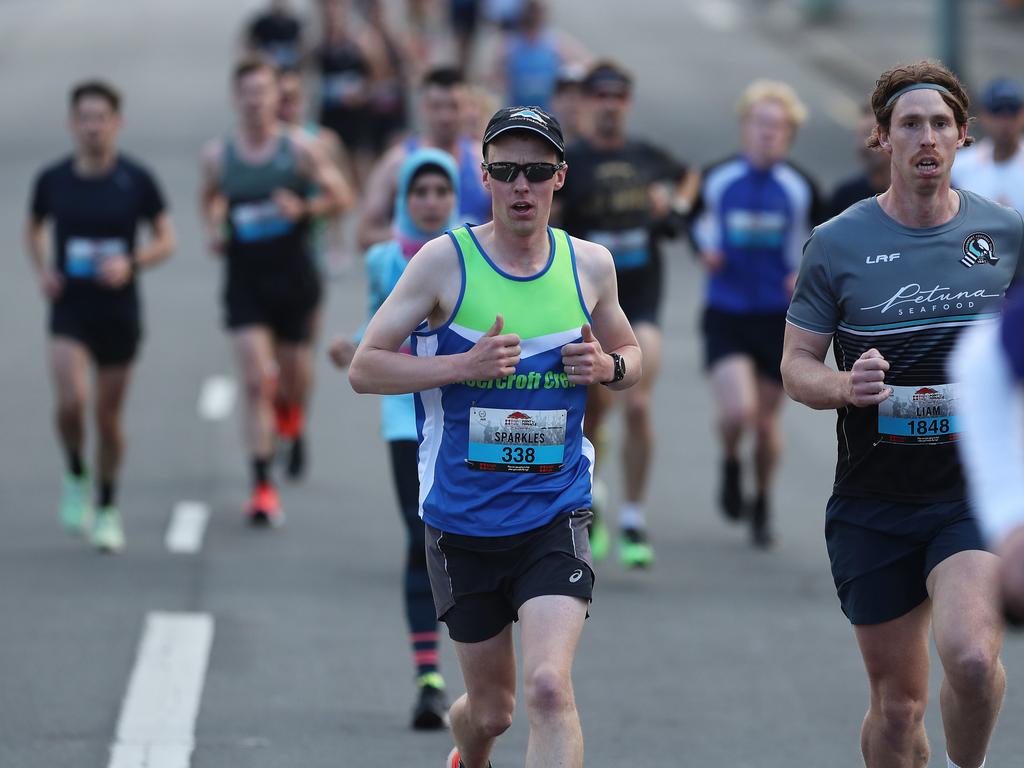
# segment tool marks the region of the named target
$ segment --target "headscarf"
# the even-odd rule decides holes
[[[407,155],[400,168],[393,220],[393,231],[405,257],[410,258],[428,241],[443,234],[444,230],[458,226],[459,196],[460,192],[459,171],[454,159],[447,153],[442,150],[433,148],[420,148]],[[453,189],[454,199],[451,216],[443,229],[435,232],[424,232],[415,225],[408,213],[407,199],[412,180],[418,170],[425,165],[434,165],[440,167],[449,178]]]

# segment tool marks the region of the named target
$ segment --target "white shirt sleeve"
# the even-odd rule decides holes
[[[951,369],[955,380],[962,384],[958,406],[961,435],[959,446],[974,508],[983,532],[990,544],[996,545],[1012,528],[1024,524],[1024,387],[1015,381],[1000,344],[998,322],[973,330],[964,335],[952,358]]]

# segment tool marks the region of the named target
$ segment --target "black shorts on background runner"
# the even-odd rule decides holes
[[[924,504],[910,504],[844,496],[833,495],[827,504],[825,534],[834,580],[843,611],[854,625],[876,624],[899,618],[914,609],[928,598],[926,581],[933,568],[947,558],[961,551],[987,550],[978,525],[965,500]]]
[[[588,510],[578,510],[568,515],[560,515],[545,526],[513,536],[477,537],[444,533],[426,524],[428,570],[438,619],[446,623],[451,637],[456,642],[470,643],[481,642],[497,635],[509,624],[519,619],[518,611],[525,602],[535,597],[551,595],[566,595],[591,601],[594,581],[588,534],[588,526],[593,514]]]
[[[618,296],[620,305],[631,325],[642,323],[658,325],[659,321],[662,292],[662,270],[660,254],[654,253],[650,262],[642,268],[617,272]]]
[[[262,326],[270,328],[277,340],[294,343],[305,343],[311,340],[313,332],[313,315],[320,302],[322,291],[321,283],[313,272],[296,269],[294,273],[276,274],[270,271],[254,270],[249,273],[240,272],[229,276],[224,293],[226,324],[229,330],[235,330],[248,326]]]
[[[98,367],[111,367],[131,364],[137,355],[142,336],[141,315],[138,295],[134,290],[120,291],[107,290],[90,284],[84,285],[68,284],[61,295],[51,304],[49,326],[50,336],[70,338],[84,345]]]
[[[705,340],[705,367],[709,370],[721,359],[731,355],[742,355],[752,358],[758,375],[782,383],[781,368],[786,321],[786,313],[764,313],[740,314],[709,308],[705,309],[702,321],[702,329]]]

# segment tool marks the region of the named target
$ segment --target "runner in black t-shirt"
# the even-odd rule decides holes
[[[643,141],[628,138],[625,129],[631,105],[632,77],[611,62],[597,62],[583,79],[584,107],[592,117],[589,133],[567,149],[565,158],[572,171],[559,195],[563,227],[572,235],[605,245],[614,256],[621,305],[634,328],[645,355],[645,374],[638,386],[622,393],[627,422],[624,452],[625,499],[620,512],[620,559],[627,567],[647,567],[653,563],[653,552],[646,534],[646,522],[642,508],[653,447],[653,429],[650,417],[650,400],[659,365],[660,334],[658,316],[661,293],[661,260],[658,240],[676,233],[697,189],[697,178],[667,153]],[[598,444],[603,419],[615,401],[613,393],[602,387],[590,387],[585,424],[587,438]],[[600,524],[592,529],[591,542],[596,557],[607,553],[608,536]]]
[[[57,398],[57,427],[68,464],[60,508],[62,524],[73,533],[90,535],[92,543],[101,550],[115,552],[124,548],[124,538],[116,498],[115,482],[124,448],[120,415],[141,334],[141,315],[136,273],[169,257],[175,240],[162,195],[153,176],[143,167],[118,152],[116,142],[121,125],[119,93],[103,82],[86,82],[72,89],[70,121],[75,153],[42,171],[35,181],[27,229],[28,250],[43,293],[50,303],[50,358]],[[94,525],[88,477],[83,456],[86,406],[90,361],[95,366],[98,449],[98,506]],[[141,220],[149,224],[154,235],[146,246],[137,244],[136,229]],[[52,222],[55,237],[51,260],[48,227]]]

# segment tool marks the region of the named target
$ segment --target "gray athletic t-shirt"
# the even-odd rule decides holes
[[[962,206],[952,220],[936,227],[916,229],[902,226],[884,212],[875,198],[862,201],[814,230],[805,247],[801,269],[787,318],[790,323],[805,330],[833,336],[833,350],[838,370],[849,371],[861,354],[873,347],[891,364],[886,379],[895,394],[877,407],[838,409],[838,458],[834,490],[835,494],[916,503],[965,499],[966,491],[956,450],[958,384],[947,375],[947,360],[959,334],[968,326],[997,318],[1007,288],[1024,267],[1024,225],[1020,214],[967,191],[959,191]]]

